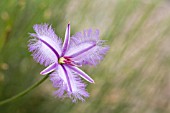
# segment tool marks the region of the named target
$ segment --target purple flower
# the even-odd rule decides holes
[[[34,25],[34,29],[36,33],[31,33],[30,36],[35,38],[29,40],[29,51],[32,52],[32,55],[35,60],[36,61],[45,66],[47,66],[47,68],[40,72],[40,74],[45,75],[51,72],[50,76],[50,80],[52,81],[54,87],[58,89],[54,94],[60,98],[69,97],[73,100],[74,103],[77,99],[84,101],[84,97],[89,97],[88,93],[85,89],[86,85],[81,81],[80,77],[84,78],[87,82],[94,83],[94,80],[90,77],[84,72],[81,69],[77,68],[83,65],[95,65],[100,62],[103,58],[103,56],[107,51],[109,46],[105,46],[103,40],[99,40],[99,30],[93,31],[90,28],[89,30],[85,30],[83,33],[79,32],[70,38],[70,24],[67,26],[65,34],[65,39],[63,45],[61,39],[56,35],[51,27],[47,24],[42,24],[44,25]]]

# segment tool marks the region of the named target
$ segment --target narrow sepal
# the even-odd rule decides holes
[[[86,80],[91,83],[94,83],[94,80],[84,72],[80,69],[79,68],[74,66],[66,65],[66,66],[72,70],[80,76]]]
[[[57,69],[58,64],[54,63],[50,65],[42,71],[40,73],[41,75],[45,75],[55,70],[56,69]]]
[[[61,56],[63,56],[66,52],[69,46],[70,40],[70,23],[69,23],[66,29],[64,43],[63,44]]]

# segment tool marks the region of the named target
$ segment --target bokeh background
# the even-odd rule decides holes
[[[84,67],[83,70],[91,76],[95,80],[95,84],[88,84],[87,89],[90,94],[90,98],[86,99],[86,102],[73,103],[68,99],[61,100],[52,96],[53,92],[55,91],[49,79],[31,92],[23,97],[15,101],[2,106],[0,106],[0,113],[170,113],[170,0],[0,0],[0,100],[3,100],[15,95],[24,90],[42,78],[43,78],[39,73],[44,67],[35,62],[28,51],[27,46],[29,38],[29,33],[34,32],[32,28],[33,24],[47,23],[52,25],[57,35],[63,39],[64,38],[65,28],[68,22],[71,21],[71,35],[88,28],[99,29],[101,38],[108,41],[105,42],[111,47],[105,58],[97,67]]]

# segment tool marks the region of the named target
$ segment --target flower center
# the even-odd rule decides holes
[[[59,63],[60,64],[64,64],[65,62],[64,63],[65,58],[63,57],[59,58],[58,64]]]
[[[70,58],[66,57],[60,57],[58,61],[59,64],[66,64],[64,63],[72,65],[72,60]]]

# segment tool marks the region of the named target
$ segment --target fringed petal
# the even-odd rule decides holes
[[[84,101],[84,97],[85,98],[89,97],[88,91],[87,93],[85,89],[86,86],[77,75],[77,74],[72,71],[67,67],[63,65],[62,67],[61,64],[58,68],[57,72],[55,72],[50,75],[50,79],[53,83],[53,86],[59,89],[54,93],[54,94],[60,98],[64,98],[67,97],[71,98],[73,102],[76,102],[78,100]],[[68,74],[69,80],[67,77]]]
[[[65,84],[64,83],[64,79],[63,81],[62,77],[58,76],[60,75],[57,70],[55,71],[51,74],[50,75],[50,79],[53,84],[53,87],[58,89],[57,90],[57,91],[54,92],[54,95],[60,98],[64,98],[65,92],[67,88]]]
[[[76,33],[72,38],[71,36],[70,45],[70,49],[66,52],[65,56],[71,57],[73,60],[73,61],[77,62],[81,64],[85,64],[94,65],[98,64],[103,58],[104,54],[108,51],[109,47],[105,45],[104,44],[105,41],[101,40],[99,40],[99,32],[97,29],[94,33],[90,28],[89,30],[85,30],[84,33],[78,32],[80,33]]]
[[[34,29],[36,33],[37,34],[32,33],[29,35],[35,38],[29,40],[29,45],[28,43],[29,51],[32,52],[32,55],[35,60],[41,64],[45,65],[46,66],[51,64],[57,61],[58,61],[59,54],[61,54],[61,46],[62,42],[61,41],[54,32],[52,28],[50,28],[52,27],[47,25],[49,24],[46,24],[42,25],[36,25],[35,24]]]

